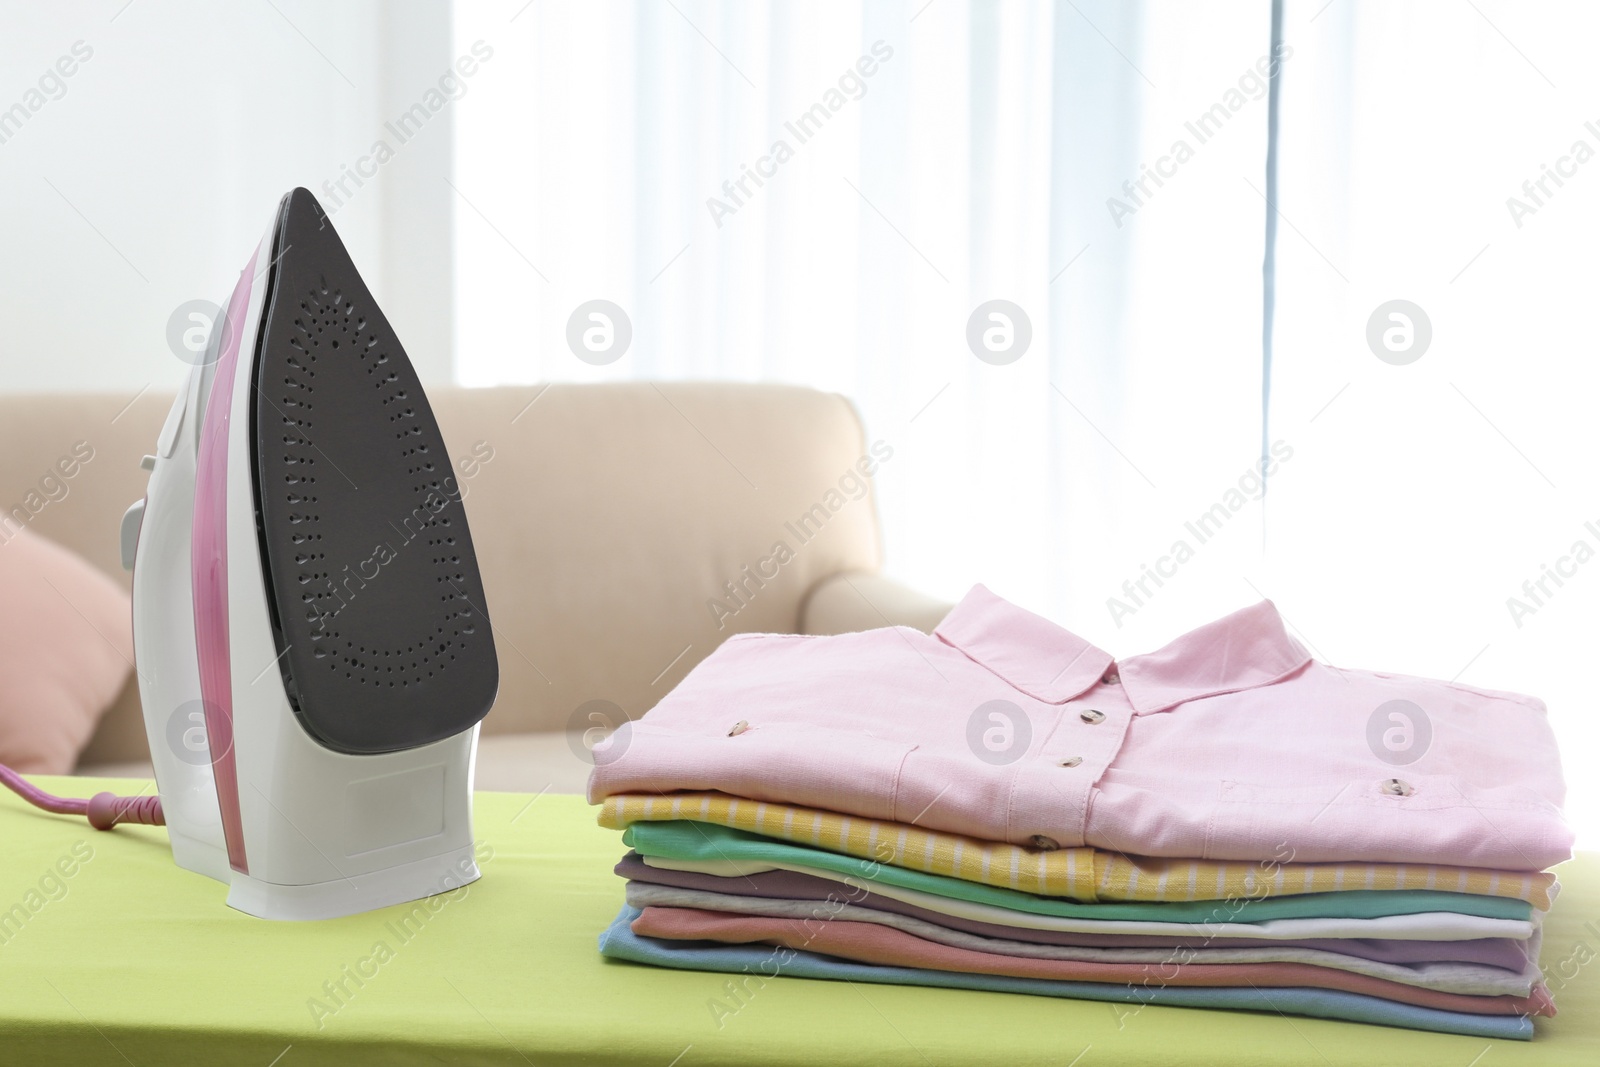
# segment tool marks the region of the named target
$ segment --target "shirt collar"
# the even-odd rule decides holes
[[[968,656],[1026,694],[1047,703],[1063,703],[1094,686],[1112,665],[1112,656],[1049,621],[1005,601],[981,585],[976,585],[947,615],[934,632],[935,636]]]
[[[1191,700],[1254,688],[1275,682],[1304,667],[1312,658],[1286,631],[1275,606],[1267,599],[1186,633],[1156,651],[1118,661],[1089,642],[1043,618],[1009,603],[977,584],[933,632],[937,638],[958,649],[1028,695],[1048,703],[1065,703],[1099,683],[1114,664],[1130,703],[1138,713],[1161,711]]]

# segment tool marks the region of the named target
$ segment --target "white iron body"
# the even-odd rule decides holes
[[[244,315],[231,321],[237,359],[220,358],[223,319],[219,317],[206,360],[193,369],[160,434],[146,497],[124,520],[124,551],[133,540],[133,602],[136,660],[147,735],[174,856],[179,866],[229,884],[227,904],[243,912],[268,919],[309,920],[352,914],[452,890],[478,878],[472,835],[472,788],[477,726],[423,747],[383,754],[354,755],[333,751],[310,736],[294,714],[280,673],[267,602],[266,573],[257,536],[248,439],[254,340],[259,333],[273,236],[270,229],[234,295],[236,306],[247,291]],[[203,703],[194,574],[196,486],[203,424],[227,416],[226,529],[216,533],[226,545],[227,672],[231,697],[231,747],[213,752],[216,707]],[[232,371],[226,412],[211,410],[212,391],[223,371]],[[233,861],[224,822],[234,823]],[[231,774],[213,772],[231,758]]]

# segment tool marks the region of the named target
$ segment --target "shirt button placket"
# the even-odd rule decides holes
[[[1120,686],[1120,674],[1114,663],[1097,679],[1100,687],[1086,692],[1063,708],[1064,718],[1043,757],[1049,762],[1040,767],[1030,808],[1034,816],[1023,821],[1025,839],[1035,848],[1064,847],[1081,842],[1087,829],[1088,799],[1103,772],[1109,767],[1120,745],[1120,734],[1131,714]],[[1065,826],[1060,821],[1063,799],[1073,814]]]

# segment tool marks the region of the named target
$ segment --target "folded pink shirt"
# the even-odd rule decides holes
[[[930,636],[901,626],[838,636],[738,635],[723,643],[652,710],[595,748],[589,800],[620,793],[711,790],[1043,848],[1090,846],[1149,856],[1289,862],[1371,861],[1540,870],[1570,858],[1572,838],[1560,812],[1565,786],[1543,703],[1531,697],[1406,676],[1338,668],[1316,662],[1286,631],[1274,605],[1265,601],[1194,630],[1155,652],[1120,660],[977,585]],[[1389,708],[1404,712],[1414,746],[1398,764],[1378,740],[1390,725]]]

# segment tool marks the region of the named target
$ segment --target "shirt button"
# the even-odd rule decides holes
[[[1048,851],[1059,850],[1061,846],[1053,839],[1045,835],[1034,835],[1031,839],[1032,844],[1037,848]]]
[[[1396,778],[1385,780],[1381,785],[1381,790],[1384,794],[1399,796],[1410,796],[1415,792],[1414,787],[1402,780]]]
[[[1069,768],[1079,766],[1083,761],[1082,756],[1075,756],[1060,760],[1059,766]]]
[[[1114,667],[1105,673],[1102,679],[1102,684],[1109,685],[1115,685],[1121,680],[1118,672]]]
[[[1104,721],[1106,717],[1104,713],[1096,709],[1086,709],[1080,713],[1080,719],[1087,724],[1098,724]]]

